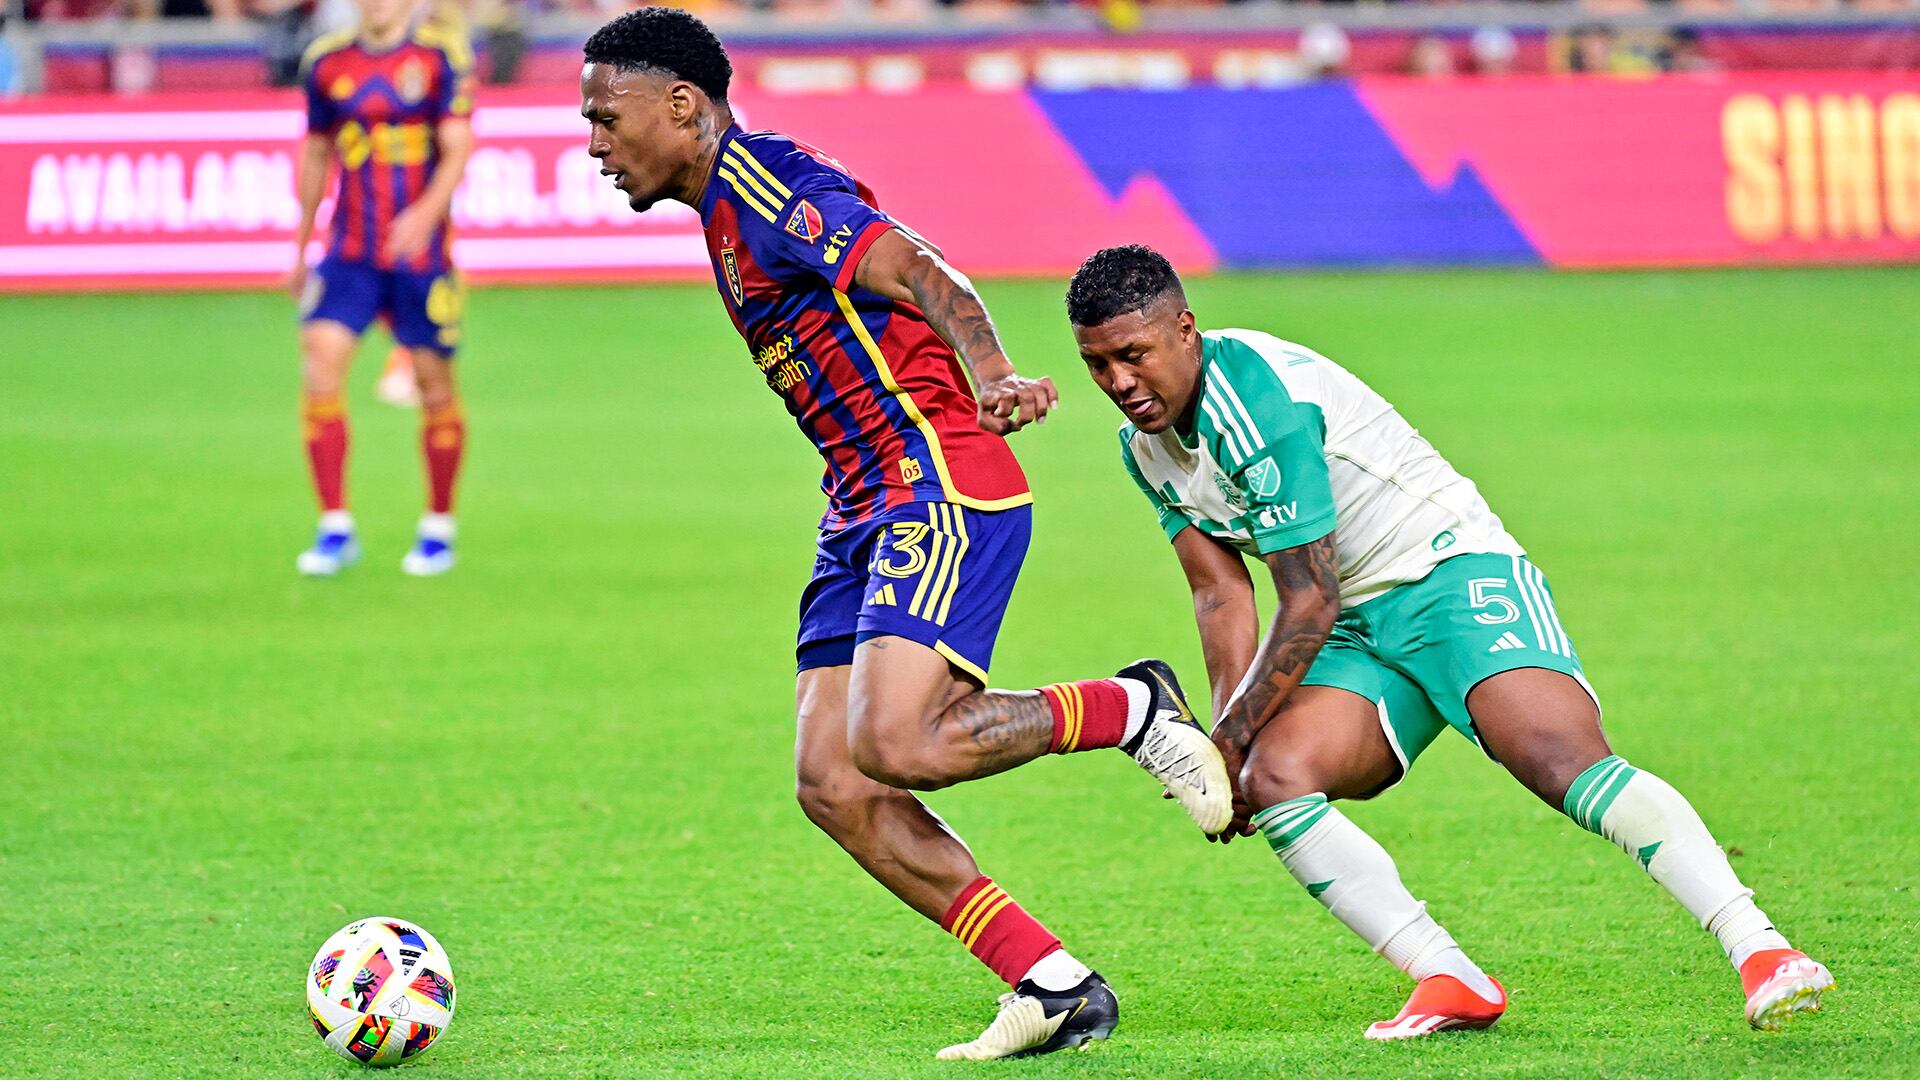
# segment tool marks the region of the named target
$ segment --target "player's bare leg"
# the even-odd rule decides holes
[[[413,348],[410,374],[417,386],[422,422],[421,439],[428,494],[426,510],[419,522],[416,540],[402,561],[403,571],[416,576],[433,576],[451,569],[454,563],[455,524],[452,512],[454,487],[465,444],[465,420],[456,389],[453,360],[433,348]]]
[[[1793,948],[1752,900],[1752,892],[1738,880],[1720,847],[1687,800],[1665,782],[1612,754],[1602,732],[1598,707],[1581,683],[1561,672],[1526,667],[1482,680],[1468,695],[1467,706],[1484,744],[1525,786],[1582,826],[1616,843],[1717,938],[1742,980],[1748,1021],[1756,1028],[1776,1029],[1798,1012],[1818,1010],[1820,994],[1835,984],[1826,968]]]
[[[796,788],[798,800],[809,819],[847,851],[868,873],[916,911],[942,926],[1015,990],[1003,999],[1002,1018],[979,1039],[942,1056],[997,1057],[1051,1050],[1107,1037],[1117,1019],[1117,1004],[1101,979],[1067,953],[1055,937],[981,872],[969,849],[945,823],[908,791],[873,780],[854,764],[848,740],[849,665],[803,670],[797,684]],[[1088,1003],[1072,1013],[1055,1003],[1070,993],[1075,1004]]]
[[[1002,772],[1053,752],[1120,746],[1168,789],[1209,836],[1222,830],[1231,816],[1230,788],[1219,753],[1191,715],[1170,670],[1157,661],[1143,661],[1122,670],[1116,678],[1056,685],[1036,691],[985,690],[932,648],[902,637],[882,635],[862,643],[855,652],[849,690],[849,736],[853,760],[867,776],[899,788],[928,791]]]
[[[348,432],[343,393],[345,378],[359,339],[348,326],[328,320],[313,320],[303,325],[300,336],[303,392],[302,419],[312,478],[321,508],[321,516],[314,545],[298,557],[297,567],[303,575],[326,576],[336,574],[359,558],[352,519],[346,507],[344,482]]]
[[[1257,811],[1252,820],[1291,874],[1339,920],[1418,983],[1410,999],[1395,1018],[1370,1025],[1365,1035],[1372,1039],[1409,1039],[1441,1030],[1490,1027],[1505,1012],[1505,991],[1476,965],[1403,885],[1390,855],[1331,804],[1332,800],[1369,797],[1394,782],[1401,769],[1382,729],[1378,705],[1363,696],[1331,686],[1301,686],[1255,739],[1240,777],[1241,792]]]

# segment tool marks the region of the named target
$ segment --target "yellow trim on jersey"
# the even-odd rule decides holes
[[[946,659],[949,663],[978,680],[984,687],[988,682],[988,675],[986,670],[963,657],[943,642],[936,641],[933,647],[937,653]]]
[[[776,213],[762,205],[748,189],[744,187],[734,174],[723,166],[717,170],[719,176],[726,180],[740,198],[761,216],[770,223],[776,223]]]
[[[883,385],[896,400],[914,423],[926,442],[946,500],[963,506],[985,511],[996,511],[1032,504],[1033,498],[1031,491],[997,500],[981,500],[960,494],[953,485],[937,433],[908,393],[900,385],[894,377],[888,364],[845,293],[835,288],[833,294],[841,312],[881,377]]]
[[[357,28],[348,28],[324,35],[314,40],[303,53],[301,64],[303,70],[307,69],[325,55],[341,50],[352,44],[358,33]]]
[[[465,74],[471,71],[473,64],[471,45],[466,35],[457,29],[425,22],[414,30],[412,38],[416,43],[439,50],[444,53],[456,74]]]
[[[773,201],[779,202],[792,197],[792,191],[771,172],[760,163],[743,144],[736,141],[730,145],[728,149],[735,152],[775,190],[779,193],[780,198]]]
[[[733,167],[737,175],[763,197],[767,203],[777,208],[783,207],[784,197],[771,190],[751,173],[743,164],[739,156],[728,156],[738,147],[730,147],[722,155],[722,160]]]

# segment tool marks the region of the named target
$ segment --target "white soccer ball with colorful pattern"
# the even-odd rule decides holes
[[[431,1046],[451,1022],[455,1005],[453,974],[448,956],[434,937],[413,923],[393,918],[377,917],[359,920],[334,933],[317,953],[306,983],[311,1020],[326,1044],[348,1059],[378,1068],[414,1058]]]

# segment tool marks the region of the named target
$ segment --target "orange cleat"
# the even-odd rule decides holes
[[[1756,952],[1739,968],[1746,999],[1745,1015],[1751,1026],[1761,1030],[1778,1030],[1798,1012],[1820,1009],[1820,994],[1835,986],[1835,980],[1827,969],[1798,950],[1774,949]]]
[[[1483,1029],[1491,1027],[1504,1013],[1507,1003],[1505,989],[1493,981],[1500,998],[1496,1001],[1487,1000],[1452,975],[1435,975],[1420,981],[1402,1010],[1392,1020],[1377,1022],[1368,1027],[1364,1037],[1374,1040],[1389,1040],[1415,1038],[1450,1029]]]

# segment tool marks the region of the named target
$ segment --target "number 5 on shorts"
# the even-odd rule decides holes
[[[1474,620],[1484,625],[1500,625],[1516,621],[1520,615],[1518,605],[1506,595],[1490,595],[1488,590],[1505,590],[1509,586],[1506,578],[1478,578],[1467,581],[1470,606],[1475,609]],[[1495,607],[1498,611],[1481,610]]]

